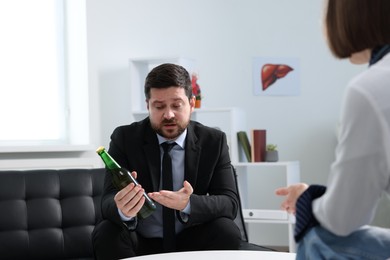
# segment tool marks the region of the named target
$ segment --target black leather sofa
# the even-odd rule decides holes
[[[95,225],[101,218],[100,203],[104,179],[104,169],[70,169],[54,170],[44,169],[42,170],[12,171],[0,171],[0,259],[93,259],[91,235]],[[241,213],[236,220],[242,231],[243,238],[242,249],[247,250],[262,250],[269,251],[270,249],[248,243],[247,236]]]
[[[0,259],[93,259],[93,255],[91,239],[91,234],[94,227],[101,215],[100,210],[100,199],[102,191],[104,178],[104,169],[66,169],[62,170],[38,170],[16,171],[0,171]]]

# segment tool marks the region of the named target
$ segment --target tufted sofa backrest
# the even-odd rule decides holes
[[[16,171],[0,171],[0,259],[93,259],[91,236],[94,227],[101,217],[100,202],[103,186],[105,169],[65,169],[63,170],[38,170]]]

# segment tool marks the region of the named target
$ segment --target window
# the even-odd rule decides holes
[[[1,123],[0,132],[0,149],[5,150],[9,147],[40,147],[61,146],[84,145],[89,143],[89,125],[86,44],[86,27],[85,0],[8,0],[0,2],[0,32],[1,36],[0,51],[0,116]]]

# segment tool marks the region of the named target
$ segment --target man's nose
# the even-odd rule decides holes
[[[169,119],[173,118],[174,116],[174,114],[172,110],[168,108],[164,113],[164,118]]]

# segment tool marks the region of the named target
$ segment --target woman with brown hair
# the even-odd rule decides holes
[[[339,59],[348,58],[354,64],[369,63],[368,69],[351,80],[348,86],[342,111],[340,132],[336,152],[335,162],[332,164],[327,187],[319,185],[309,185],[301,183],[277,189],[275,194],[286,197],[281,207],[291,213],[296,214],[295,238],[298,243],[297,259],[390,259],[390,230],[369,225],[373,219],[379,200],[383,193],[390,194],[390,31],[390,0],[330,0],[326,2],[325,30],[329,47],[333,54]]]

